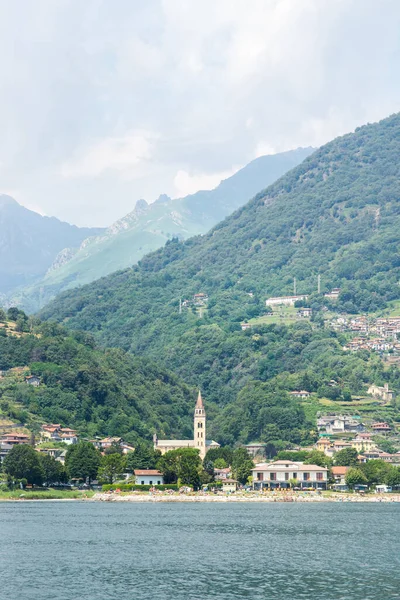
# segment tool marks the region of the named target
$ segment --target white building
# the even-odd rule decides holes
[[[141,485],[162,485],[164,482],[163,476],[161,472],[156,470],[145,469],[147,470],[135,470],[134,472],[136,484]]]
[[[283,305],[290,306],[294,306],[295,302],[301,300],[306,300],[308,297],[308,295],[292,295],[294,296],[272,297],[268,298],[266,301],[266,306]]]
[[[327,489],[328,473],[328,469],[320,466],[287,460],[278,460],[270,463],[262,463],[257,465],[252,469],[253,483],[253,489],[267,489],[286,488],[292,486],[296,480],[295,487],[302,488]]]

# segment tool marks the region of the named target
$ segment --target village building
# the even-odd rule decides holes
[[[310,394],[311,393],[305,390],[295,390],[288,393],[291,395],[298,398],[305,399],[309,398]]]
[[[135,480],[138,485],[162,485],[164,482],[163,475],[160,471],[156,470],[146,469],[140,470],[134,470]]]
[[[225,467],[227,468],[223,468],[217,469],[219,468],[214,468],[214,477],[216,481],[222,481],[230,479],[231,475],[231,467]]]
[[[251,457],[255,458],[256,456],[263,457],[265,456],[265,450],[266,444],[261,442],[254,442],[244,446],[248,452]]]
[[[310,318],[312,315],[312,309],[310,308],[302,308],[297,311],[297,317],[302,318]]]
[[[25,377],[25,382],[35,387],[37,387],[40,385],[40,381],[41,382],[39,377],[35,376],[31,375],[33,376],[29,376]]]
[[[302,489],[308,488],[319,489],[327,489],[328,475],[328,468],[315,465],[305,464],[301,462],[285,460],[278,460],[273,462],[257,464],[252,470],[253,480],[253,489],[259,490],[266,489],[286,488],[291,487],[295,481],[296,483],[295,487]]]
[[[392,401],[393,397],[393,391],[389,389],[388,383],[385,383],[383,387],[374,384],[369,387],[367,391],[367,394],[379,399],[383,400],[383,402],[388,403]]]
[[[375,433],[387,433],[391,431],[391,429],[390,425],[386,422],[377,422],[372,424],[372,428]]]
[[[224,479],[222,483],[222,491],[225,492],[230,493],[235,492],[237,491],[238,483],[236,480],[232,479]]]
[[[102,450],[104,450],[111,447],[112,446],[120,446],[122,443],[122,438],[118,437],[107,437],[98,441],[98,448]]]
[[[154,449],[159,451],[163,454],[168,451],[183,448],[195,448],[199,450],[202,461],[210,448],[216,448],[220,446],[216,441],[206,439],[206,414],[200,390],[199,391],[194,413],[194,440],[159,440],[156,433],[153,438]]]
[[[302,300],[306,300],[308,299],[308,295],[292,295],[294,296],[271,297],[266,300],[266,306],[274,306],[279,305],[294,306],[297,301]]]
[[[241,323],[241,327],[242,331],[250,330],[251,328],[251,324],[249,323]]]
[[[370,439],[362,438],[358,437],[352,440],[351,441],[351,447],[356,449],[359,453],[364,453],[365,451],[369,451],[377,449],[376,448],[376,443]]]
[[[324,430],[328,434],[333,435],[348,432],[357,433],[362,432],[365,428],[363,423],[361,423],[359,419],[349,415],[329,415],[317,419],[317,424],[318,430]]]
[[[340,288],[334,288],[330,291],[332,292],[324,293],[324,297],[329,299],[332,300],[337,300],[340,294]]]
[[[61,424],[44,424],[41,428],[40,436],[42,442],[50,441],[57,442],[63,442],[69,445],[78,443],[78,436],[76,430],[66,427],[65,428],[61,427]]]

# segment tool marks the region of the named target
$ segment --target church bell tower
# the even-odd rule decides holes
[[[206,453],[206,413],[204,407],[200,390],[199,391],[198,396],[195,407],[194,416],[194,447],[200,450],[200,456],[203,461]]]

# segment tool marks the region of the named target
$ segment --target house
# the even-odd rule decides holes
[[[345,478],[346,474],[350,467],[344,466],[333,466],[331,469],[332,475],[334,479],[336,484],[345,484]]]
[[[266,301],[266,306],[283,305],[290,306],[294,306],[296,302],[300,300],[304,300],[308,299],[308,295],[292,295],[294,296],[272,297],[268,298]]]
[[[121,445],[122,450],[122,454],[125,455],[129,454],[130,452],[134,452],[136,448],[124,442]]]
[[[60,424],[44,424],[42,426],[40,434],[42,441],[46,441],[49,440],[55,442],[63,442],[69,445],[71,444],[75,444],[78,442],[78,438],[76,430],[67,427],[63,428]]]
[[[113,446],[117,445],[121,445],[122,441],[122,438],[118,437],[106,437],[99,441],[99,447],[103,450],[104,450]]]
[[[261,489],[289,488],[296,480],[296,487],[300,488],[327,489],[328,473],[328,468],[315,465],[305,464],[301,462],[285,460],[278,460],[270,463],[262,463],[257,465],[252,469],[253,483],[253,489],[263,490]]]
[[[136,483],[140,485],[162,485],[164,482],[163,475],[160,471],[156,470],[148,469],[144,469],[142,470],[135,470],[134,472]]]
[[[391,428],[388,423],[384,422],[377,422],[372,424],[372,428],[375,433],[387,433],[391,431]]]
[[[340,288],[334,288],[330,291],[332,292],[326,293],[325,292],[324,297],[333,300],[337,300],[341,291]]]
[[[302,308],[297,311],[297,317],[302,318],[310,318],[312,314],[312,309],[310,308]]]
[[[288,393],[291,395],[299,398],[305,399],[309,398],[310,394],[310,392],[304,390],[300,390],[300,391],[295,390]]]
[[[225,468],[221,468],[221,469],[214,468],[214,476],[215,480],[220,481],[222,481],[230,479],[231,475],[231,470],[230,466]]]
[[[40,384],[40,378],[36,376],[29,376],[25,377],[25,382],[35,387],[38,387]]]
[[[13,447],[13,445],[2,441],[0,441],[0,465],[4,459],[11,450]]]
[[[222,483],[222,491],[224,492],[233,493],[231,492],[236,492],[238,483],[236,480],[232,479],[224,479]]]
[[[253,442],[255,443],[251,443],[244,446],[247,450],[250,456],[254,457],[258,456],[263,457],[265,456],[265,449],[266,445],[265,443],[261,443]]]
[[[193,296],[193,304],[196,306],[204,306],[207,304],[208,300],[208,295],[204,293],[198,293]]]
[[[332,442],[327,438],[319,438],[316,443],[315,445],[315,449],[327,455],[331,455],[332,453]]]
[[[357,437],[352,440],[350,444],[352,448],[354,448],[360,453],[364,454],[364,452],[374,450],[376,449],[376,444],[370,439]]]
[[[251,329],[251,324],[249,323],[241,323],[241,327],[242,331],[245,331]]]
[[[13,433],[8,433],[10,434],[5,434],[1,436],[0,437],[0,443],[10,445],[12,446],[22,444],[28,444],[30,440],[29,436],[25,434]]]
[[[388,403],[392,401],[393,397],[393,391],[389,389],[388,383],[385,383],[383,387],[374,384],[369,387],[367,391],[367,394],[380,399],[384,401],[382,402]]]

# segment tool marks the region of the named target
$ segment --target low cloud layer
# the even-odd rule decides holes
[[[319,145],[368,121],[374,121],[400,110],[400,6],[397,0],[232,0],[121,0],[115,3],[102,0],[43,0],[36,2],[0,0],[0,127],[0,191],[9,193],[26,206],[80,225],[107,225],[130,210],[141,196],[152,202],[161,192],[176,197],[213,185],[257,156],[302,146]]]

